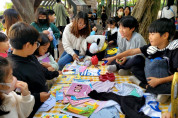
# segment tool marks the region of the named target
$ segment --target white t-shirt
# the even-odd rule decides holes
[[[166,18],[170,19],[175,16],[176,18],[177,14],[177,6],[173,5],[169,7],[171,8],[169,10],[167,6],[163,8],[162,14],[162,18]],[[171,9],[172,9],[172,10],[171,11]]]

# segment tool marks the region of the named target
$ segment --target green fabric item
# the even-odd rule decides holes
[[[137,97],[142,97],[137,93],[136,89],[133,89],[131,93],[129,94]]]
[[[58,3],[54,5],[54,11],[56,15],[56,25],[57,27],[62,26],[66,26],[67,24],[67,23],[66,19],[68,15],[67,12],[64,7],[62,3]]]

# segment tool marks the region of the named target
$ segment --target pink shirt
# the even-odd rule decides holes
[[[7,53],[0,53],[0,56],[6,58],[8,56]]]

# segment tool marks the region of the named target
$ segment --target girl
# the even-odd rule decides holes
[[[34,54],[35,54],[35,55],[38,59],[39,62],[50,71],[58,70],[58,64],[57,64],[52,56],[48,51],[48,49],[50,45],[50,41],[47,35],[42,33],[40,33],[41,41],[39,41],[40,45],[38,49],[37,47],[37,49]]]
[[[80,50],[81,43],[86,37],[90,35],[90,28],[88,18],[88,14],[81,11],[80,11],[75,18],[74,21],[66,26],[63,33],[63,38],[62,42],[64,49],[64,51],[60,58],[58,62],[60,72],[66,64],[74,60],[76,60],[80,57],[78,57],[79,53],[79,48]]]
[[[128,6],[126,6],[124,10],[124,16],[128,16],[131,15],[131,8]]]
[[[117,17],[116,15],[115,19],[117,23],[118,25],[120,20],[123,16],[124,12],[124,11],[123,7],[118,7],[117,12]]]
[[[17,22],[20,21],[22,21],[22,19],[18,13],[15,9],[9,9],[5,10],[3,14],[4,18],[5,25],[4,23],[4,25],[6,29],[6,33],[8,36],[8,32],[11,26]]]
[[[0,32],[0,56],[4,57],[5,59],[7,57],[7,53],[9,48],[9,44],[8,39],[6,35],[4,33]]]
[[[31,94],[30,96],[30,91],[28,90],[28,86],[25,82],[19,81],[12,75],[12,68],[10,62],[6,59],[2,57],[0,57],[0,117],[3,118],[23,118],[28,117],[32,110],[35,102],[34,98]],[[13,90],[15,90],[15,88],[19,88],[21,91],[21,95],[17,95]]]
[[[107,37],[109,46],[110,46],[113,47],[111,46],[117,47],[117,33],[118,27],[117,29],[117,24],[114,18],[109,18],[107,22],[108,27],[108,31],[107,35],[108,33]]]
[[[60,36],[60,34],[58,28],[52,23],[50,23],[48,15],[46,11],[44,10],[46,9],[40,8],[37,10],[36,17],[36,18],[35,22],[32,22],[31,25],[35,27],[39,32],[43,32],[43,33],[47,34],[51,42],[50,45],[50,52],[54,58],[54,49],[53,40],[54,38],[57,39],[58,40]],[[54,37],[52,36],[54,35]]]

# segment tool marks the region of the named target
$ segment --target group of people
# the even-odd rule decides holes
[[[71,23],[64,25],[64,26],[57,22],[56,18],[56,24],[54,24],[55,18],[54,14],[62,14],[66,17],[61,17],[60,22],[66,22],[67,12],[60,11],[55,7],[60,7],[64,9],[59,0],[56,1],[59,2],[55,5],[54,10],[44,10],[43,8],[39,8],[36,13],[36,20],[30,24],[24,23],[16,10],[12,9],[7,9],[3,15],[4,26],[6,29],[6,33],[0,33],[0,100],[1,98],[0,107],[0,116],[5,117],[20,117],[22,118],[27,117],[32,118],[42,103],[48,99],[50,95],[46,80],[50,80],[59,76],[59,75],[66,64],[75,60],[79,61],[79,55],[87,56],[87,51],[92,52],[90,49],[93,45],[93,41],[99,48],[93,53],[100,57],[106,40],[107,40],[109,45],[113,45],[118,47],[118,53],[114,56],[105,58],[102,60],[107,60],[107,70],[110,72],[118,71],[119,75],[127,75],[131,73],[134,74],[128,79],[132,82],[147,90],[146,92],[157,94],[159,102],[166,102],[161,100],[163,97],[158,94],[171,94],[171,82],[173,78],[173,74],[178,71],[178,40],[174,40],[175,29],[175,25],[170,19],[164,18],[159,19],[153,22],[148,28],[149,36],[149,44],[147,45],[142,35],[138,33],[138,21],[132,16],[130,16],[130,7],[126,7],[123,14],[123,8],[118,8],[117,12],[118,16],[115,18],[109,18],[107,22],[110,34],[105,40],[105,36],[91,35],[90,23],[88,14],[81,11],[78,13]],[[64,51],[57,63],[54,58],[55,54],[54,49],[58,45],[58,41],[60,38],[62,32],[62,42],[64,49]],[[49,59],[49,63],[41,62],[40,58],[46,54]],[[20,91],[21,95],[15,94]],[[124,15],[124,17],[119,17]]]

